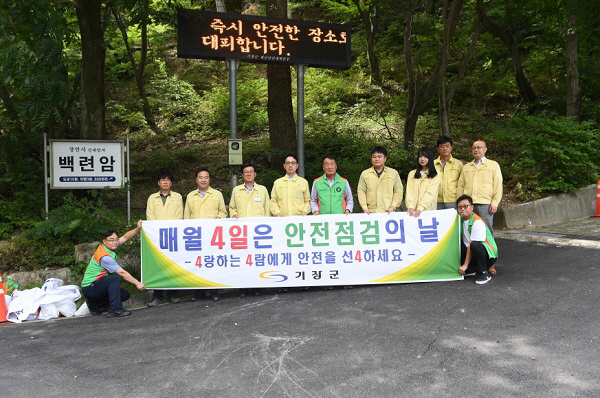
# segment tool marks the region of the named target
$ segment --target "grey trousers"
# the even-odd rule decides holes
[[[437,210],[450,209],[457,209],[457,205],[456,202],[438,202],[437,205]]]
[[[490,204],[474,204],[474,212],[482,218],[486,225],[490,230],[491,231],[493,235],[493,223],[494,215],[489,213]]]

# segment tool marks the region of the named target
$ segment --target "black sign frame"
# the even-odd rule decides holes
[[[311,21],[263,17],[259,16],[185,9],[178,9],[178,37],[177,56],[183,58],[226,60],[231,59],[256,63],[299,64],[314,67],[338,69],[348,69],[351,65],[351,26],[344,24],[333,24]],[[215,23],[217,19],[222,23]]]

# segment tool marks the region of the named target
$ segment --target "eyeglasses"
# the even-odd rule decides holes
[[[463,210],[468,208],[473,205],[458,205],[457,207],[458,209]]]
[[[298,163],[294,161],[292,162],[285,162],[284,165],[295,165]]]
[[[107,242],[114,243],[118,243],[119,239],[118,238],[116,239],[106,239]]]

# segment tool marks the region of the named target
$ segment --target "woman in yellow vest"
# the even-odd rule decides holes
[[[408,214],[415,217],[419,217],[422,211],[429,210],[435,210],[437,206],[438,191],[441,180],[434,165],[434,156],[433,152],[430,148],[424,147],[419,150],[416,169],[410,172],[407,179],[406,190],[406,197],[405,202]]]

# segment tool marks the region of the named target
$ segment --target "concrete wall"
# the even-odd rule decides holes
[[[548,197],[531,202],[512,206],[499,210],[494,219],[494,229],[517,228],[528,227],[528,220],[531,220],[533,226],[545,226],[580,218],[589,217],[595,215],[596,199],[596,183],[577,191]]]

